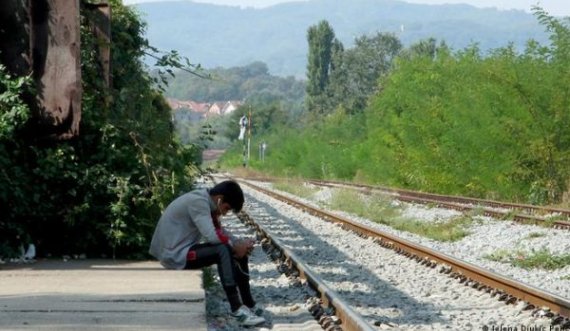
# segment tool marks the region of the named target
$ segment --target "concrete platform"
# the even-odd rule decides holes
[[[163,269],[159,263],[152,261],[142,262],[107,260],[43,260],[32,264],[10,264],[0,265],[0,330],[184,330],[207,331],[205,293],[202,287],[202,271],[176,271]]]

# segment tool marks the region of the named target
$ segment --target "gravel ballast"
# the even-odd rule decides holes
[[[522,311],[524,304],[506,305],[484,292],[474,290],[461,284],[455,279],[443,275],[436,269],[428,268],[378,245],[371,240],[360,237],[250,189],[246,185],[242,185],[246,194],[246,212],[309,264],[314,271],[320,273],[327,284],[348,301],[353,303],[356,310],[379,329],[410,330],[481,330],[485,327],[517,327],[518,329],[536,327],[550,329],[550,320],[531,315],[531,311]],[[528,271],[482,258],[485,254],[517,244],[517,238],[528,238],[524,248],[546,245],[553,252],[563,252],[570,241],[568,234],[562,230],[555,230],[503,221],[497,221],[483,217],[470,228],[471,235],[456,243],[440,243],[348,215],[342,215],[422,245],[434,248],[444,253],[480,266],[487,269],[568,298],[569,281],[564,279],[570,272],[568,268],[545,272],[541,271]],[[305,292],[304,288],[292,286],[290,280],[278,273],[274,263],[258,248],[252,257],[251,270],[253,292],[268,309],[267,313],[303,309]],[[411,205],[405,212],[419,220],[435,221],[454,216],[456,212],[425,207],[420,205]],[[225,312],[218,312],[218,325],[211,324],[211,330],[240,330],[238,326],[225,322]],[[233,232],[244,226],[227,219],[224,224]],[[274,329],[274,324],[270,317],[268,323],[260,329]],[[216,304],[227,310],[222,294]],[[529,234],[544,231],[545,236],[533,237]],[[551,244],[552,238],[560,239],[561,244]],[[329,193],[319,192],[320,197],[326,197]]]

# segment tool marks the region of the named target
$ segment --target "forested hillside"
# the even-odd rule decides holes
[[[304,84],[300,81],[291,76],[286,78],[270,75],[267,64],[257,61],[244,66],[228,68],[217,68],[203,71],[203,75],[207,75],[208,79],[202,78],[187,72],[180,72],[168,81],[168,86],[165,92],[166,96],[182,100],[192,100],[200,102],[211,102],[223,100],[263,100],[267,101],[278,100],[285,100],[299,107],[304,97]]]
[[[207,68],[243,66],[255,61],[261,61],[267,64],[271,74],[283,76],[293,75],[304,79],[308,50],[305,40],[307,29],[321,20],[327,20],[334,28],[338,38],[347,48],[354,44],[354,37],[379,33],[395,33],[405,47],[429,37],[445,41],[451,48],[458,50],[476,42],[483,52],[512,42],[521,51],[530,37],[545,43],[547,38],[543,27],[539,25],[533,16],[522,11],[500,11],[493,9],[481,9],[466,5],[428,5],[412,4],[394,0],[313,0],[304,2],[285,3],[262,9],[231,7],[180,1],[140,4],[136,6],[148,22],[147,37],[152,44],[162,49],[174,49]]]

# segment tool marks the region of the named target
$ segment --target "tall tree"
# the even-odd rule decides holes
[[[331,80],[328,89],[329,100],[332,108],[340,106],[349,113],[361,112],[366,107],[368,98],[379,90],[378,81],[380,77],[387,74],[391,68],[393,60],[399,53],[402,47],[400,40],[395,36],[391,34],[379,33],[373,36],[362,36],[355,39],[355,46],[347,50],[342,54],[341,61],[335,60],[334,72],[331,76]],[[337,59],[338,55],[333,58]]]
[[[332,46],[331,65],[330,82],[327,87],[327,95],[328,97],[325,101],[327,109],[334,110],[339,104],[339,100],[345,95],[347,95],[347,85],[342,83],[343,82],[343,78],[346,74],[346,69],[344,66],[345,50],[343,44],[336,39]]]
[[[335,33],[327,20],[322,20],[317,25],[309,27],[307,35],[309,50],[308,54],[307,75],[307,85],[306,89],[307,93],[307,111],[320,114],[325,112],[324,102],[326,98],[325,91],[329,83],[331,65],[332,49],[335,38]]]
[[[421,40],[413,44],[405,50],[401,51],[400,57],[404,58],[409,59],[413,57],[422,56],[434,59],[438,51],[445,49],[449,49],[445,42],[446,41],[441,41],[439,45],[437,45],[437,40],[434,38],[429,38],[427,39]]]

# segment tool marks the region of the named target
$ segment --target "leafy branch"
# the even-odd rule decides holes
[[[158,69],[158,73],[161,83],[165,86],[169,85],[167,75],[171,77],[175,77],[174,71],[170,68],[175,68],[186,72],[203,79],[211,79],[211,75],[203,72],[203,69],[200,64],[192,64],[189,59],[180,55],[177,50],[172,50],[169,52],[161,51],[153,46],[147,46],[149,51],[144,51],[144,54],[156,60],[155,67],[165,68],[167,69]],[[163,86],[159,84],[159,89],[163,91],[165,90]]]

